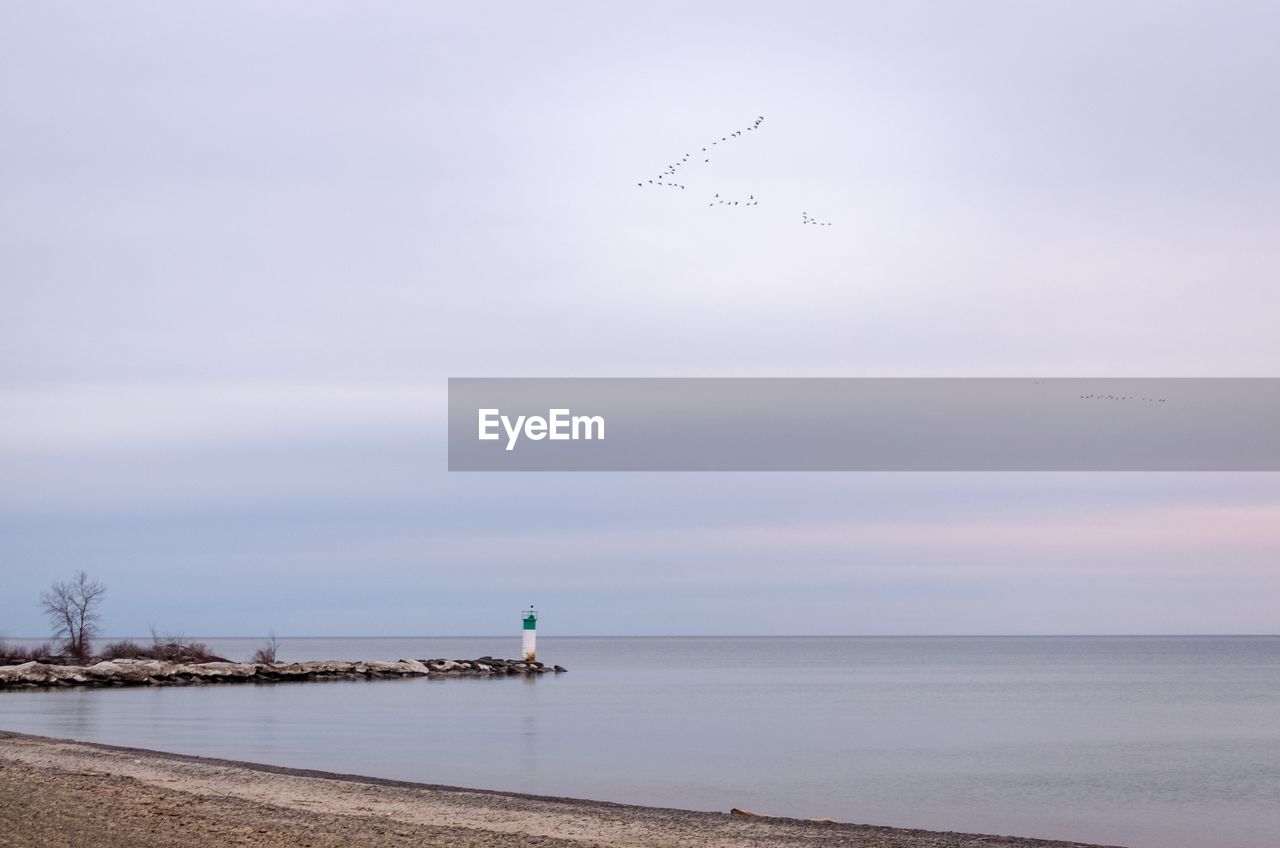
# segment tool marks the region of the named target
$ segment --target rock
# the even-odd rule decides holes
[[[139,684],[146,683],[154,672],[159,671],[161,666],[157,663],[153,668],[149,662],[138,662],[127,660],[117,660],[113,661],[103,661],[83,669],[83,675],[91,681],[107,684]]]
[[[0,669],[0,682],[7,684],[24,684],[35,685],[51,680],[46,669],[52,668],[44,664],[33,661],[28,661],[15,666],[7,666]]]
[[[567,669],[559,665],[555,665],[552,670],[556,673],[560,673],[567,672]]]
[[[446,659],[351,662],[330,660],[295,663],[238,663],[221,660],[197,663],[139,659],[104,660],[88,666],[55,665],[34,661],[0,667],[0,688],[58,687],[77,686],[187,685],[245,682],[264,683],[313,680],[535,674],[551,670],[541,663],[483,657],[476,660],[450,660]],[[555,671],[565,671],[557,665]]]
[[[429,669],[426,664],[420,661],[411,659],[408,660],[402,659],[398,663],[404,667],[407,673],[417,675],[424,675],[428,673]]]

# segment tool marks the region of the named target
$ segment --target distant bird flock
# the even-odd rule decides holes
[[[664,169],[653,178],[637,182],[637,186],[643,188],[662,188],[684,192],[688,187],[685,183],[677,181],[683,169],[690,165],[710,165],[721,144],[728,144],[758,130],[764,121],[764,116],[759,116],[748,126],[728,133],[693,152],[686,152],[675,161],[667,163]],[[708,200],[707,207],[744,208],[758,206],[760,202],[753,193],[744,198],[723,196],[717,191]],[[1081,394],[1078,399],[1102,401],[1134,401],[1152,403],[1167,403],[1165,398],[1114,395],[1110,394]],[[807,226],[832,227],[832,221],[821,220],[802,210],[800,224]]]
[[[758,200],[755,199],[753,194],[744,200],[733,200],[721,198],[718,192],[708,205],[711,206],[721,205],[732,206],[751,206],[758,205]]]
[[[1104,395],[1100,394],[1089,394],[1087,395],[1079,395],[1080,399],[1091,400],[1128,401],[1152,402],[1165,403],[1167,399],[1161,398],[1142,397],[1130,396],[1119,396],[1108,394]]]
[[[698,152],[686,152],[677,160],[666,164],[665,168],[653,178],[639,181],[636,186],[643,188],[666,188],[681,191],[687,190],[687,185],[675,179],[681,175],[681,169],[691,164],[709,165],[721,144],[728,144],[737,139],[747,138],[747,134],[758,130],[764,121],[764,116],[758,116],[749,126],[732,131],[700,148]],[[722,197],[718,192],[708,199],[708,207],[745,208],[759,205],[759,201],[752,193],[746,198],[736,198]],[[811,218],[806,212],[802,212],[802,223],[823,226],[831,226],[831,221],[821,221]]]

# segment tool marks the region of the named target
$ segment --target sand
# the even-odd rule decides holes
[[[860,846],[867,848],[975,848],[980,846],[1084,848],[1081,843],[924,831],[687,811],[434,786],[185,756],[0,732],[0,846],[51,846],[111,848],[238,846],[273,848],[280,846],[353,847],[444,846],[451,848],[586,848],[592,846],[639,848],[736,848],[743,846]]]

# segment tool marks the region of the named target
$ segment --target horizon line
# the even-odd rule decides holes
[[[1166,632],[1162,633],[991,633],[969,634],[945,633],[877,634],[732,634],[540,634],[541,638],[560,639],[768,639],[864,639],[931,638],[975,639],[986,638],[1269,638],[1280,637],[1280,633],[1258,633],[1236,632],[1226,633]],[[518,637],[518,633],[489,634],[485,635],[397,634],[361,635],[339,634],[282,635],[277,633],[274,638],[281,639],[513,639]],[[179,634],[169,637],[176,640],[223,639],[269,639],[273,634],[207,635],[188,636]],[[93,641],[130,640],[151,641],[151,636],[105,635],[96,637]],[[38,641],[56,641],[50,636],[0,636],[0,642],[7,640]]]

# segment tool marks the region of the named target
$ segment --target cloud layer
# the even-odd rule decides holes
[[[34,597],[50,580],[85,566],[110,583],[109,630],[141,632],[149,622],[194,633],[488,633],[509,629],[509,610],[537,600],[558,632],[1274,632],[1280,491],[1274,476],[688,475],[469,477],[444,473],[444,379],[464,376],[1276,376],[1280,209],[1278,12],[1263,6],[1004,4],[601,5],[467,7],[225,4],[215,10],[126,2],[107,9],[8,5],[0,18],[0,492],[0,635],[43,632]],[[637,188],[637,178],[761,114],[759,133],[689,178],[688,198]],[[761,205],[731,217],[690,197],[753,192]],[[802,211],[834,224],[802,227]]]

